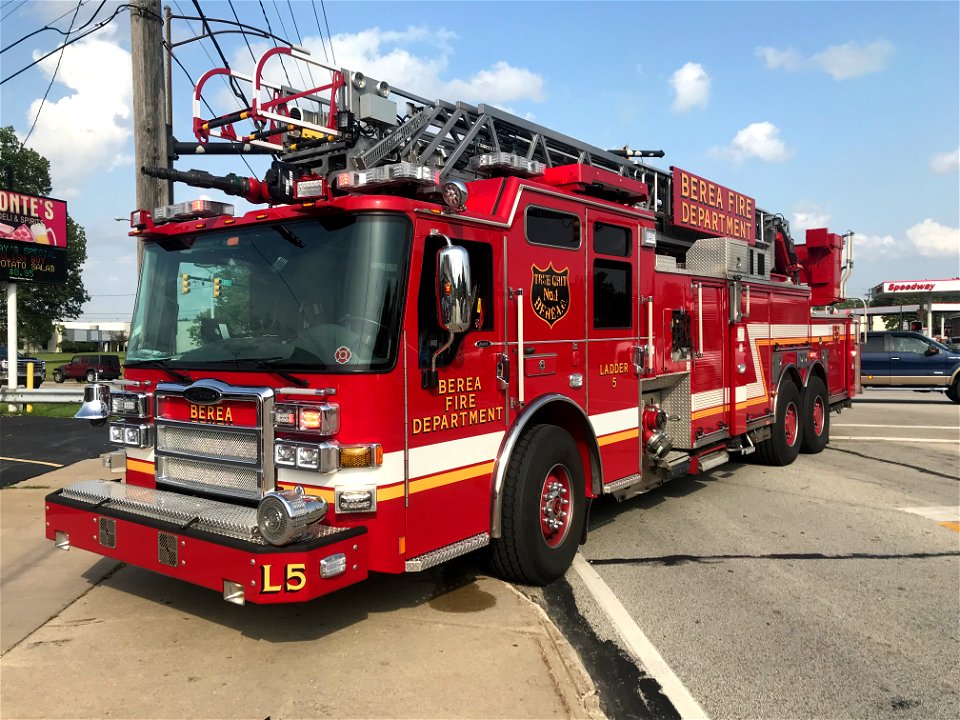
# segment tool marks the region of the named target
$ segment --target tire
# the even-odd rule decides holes
[[[763,463],[774,466],[785,466],[790,464],[797,458],[802,442],[803,429],[801,420],[802,416],[801,412],[800,391],[792,381],[786,380],[782,385],[777,402],[776,416],[771,437],[757,446],[757,457]]]
[[[96,373],[92,370],[88,370],[85,376],[87,383],[91,383],[95,382],[96,378]]]
[[[960,376],[958,376],[947,390],[946,393],[947,398],[956,403],[960,403]]]
[[[829,401],[825,384],[819,376],[814,376],[809,378],[805,392],[802,410],[802,426],[801,451],[810,454],[821,453],[829,441],[829,426],[830,422]]]
[[[525,433],[512,454],[506,474],[503,491],[501,537],[492,541],[490,548],[490,563],[497,574],[506,580],[533,585],[546,585],[562,577],[572,562],[582,534],[586,513],[584,474],[581,458],[574,440],[566,430],[552,425],[537,425]]]
[[[58,384],[62,384],[65,379],[65,374],[60,370],[58,369],[54,371],[53,376],[54,381]]]

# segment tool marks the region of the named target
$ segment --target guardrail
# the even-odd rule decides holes
[[[74,403],[79,404],[83,403],[84,392],[83,387],[75,388],[59,388],[47,390],[43,389],[37,389],[29,390],[25,388],[18,388],[13,390],[5,386],[0,386],[0,402],[23,404],[54,403]]]

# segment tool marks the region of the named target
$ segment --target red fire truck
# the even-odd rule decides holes
[[[133,235],[143,243],[143,262],[125,369],[121,385],[90,384],[79,416],[103,424],[121,453],[125,482],[88,479],[46,497],[46,536],[62,548],[78,547],[222,592],[228,602],[302,602],[363,580],[369,572],[415,572],[484,547],[496,572],[513,581],[545,585],[563,574],[587,536],[589,503],[606,494],[624,500],[684,475],[704,472],[748,453],[771,465],[790,465],[801,450],[817,454],[828,442],[830,413],[849,405],[859,377],[856,337],[847,318],[811,310],[838,302],[852,259],[849,241],[824,229],[807,231],[805,244],[794,245],[784,218],[757,208],[753,198],[678,168],[662,171],[637,158],[663,153],[603,150],[486,105],[432,101],[350,71],[323,65],[295,49],[269,50],[252,77],[231,73],[252,86],[249,108],[209,119],[199,116],[204,84],[225,68],[204,75],[195,90],[197,148],[211,153],[225,142],[278,155],[264,180],[148,167],[143,172],[237,195],[263,205],[237,218],[227,204],[201,200],[132,213]],[[308,64],[330,82],[303,92],[270,83],[268,68],[279,58]]]

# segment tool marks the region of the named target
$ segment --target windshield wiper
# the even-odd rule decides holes
[[[129,367],[156,367],[166,372],[172,377],[180,382],[192,384],[193,382],[191,377],[174,369],[167,363],[165,359],[160,358],[156,359],[149,359],[138,361],[129,361],[124,364]]]
[[[293,375],[273,366],[272,361],[282,360],[287,358],[274,357],[276,358],[249,358],[237,359],[237,362],[248,362],[259,368],[267,370],[300,387],[307,387],[308,381]]]

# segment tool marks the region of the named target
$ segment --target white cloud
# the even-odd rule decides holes
[[[455,46],[456,34],[449,30],[422,26],[411,26],[399,31],[370,28],[357,33],[335,35],[333,39],[338,65],[430,99],[464,100],[468,102],[486,102],[500,104],[521,101],[543,101],[546,97],[544,77],[528,68],[517,67],[504,60],[498,60],[466,77],[450,77],[449,69]],[[251,72],[252,62],[246,47],[236,50],[233,66],[243,72]],[[303,37],[303,43],[315,58],[324,58],[320,36]],[[278,61],[274,60],[271,80],[287,83]],[[296,63],[285,60],[293,84],[300,83],[300,74],[295,69]],[[258,43],[253,45],[253,54],[258,55],[270,46]],[[223,95],[217,99],[229,103],[226,107],[232,110],[237,103]],[[315,75],[318,85],[323,82]]]
[[[670,82],[676,95],[673,104],[673,111],[678,112],[686,112],[694,108],[706,108],[709,101],[711,82],[710,76],[699,63],[688,62],[672,74]]]
[[[708,151],[711,156],[719,159],[730,158],[738,162],[751,158],[755,158],[769,162],[780,162],[789,158],[791,153],[781,139],[779,128],[767,121],[751,124],[737,132],[730,144],[724,147],[713,147]]]
[[[920,223],[909,228],[906,233],[914,249],[921,255],[927,257],[934,257],[943,256],[953,258],[955,272],[957,259],[960,254],[960,229],[948,227],[935,222],[931,219],[927,218]]]
[[[767,67],[773,69],[797,70],[801,68],[804,61],[802,56],[799,52],[792,48],[788,48],[782,51],[772,47],[758,47],[755,51],[756,55],[764,60]]]
[[[898,249],[898,241],[891,235],[871,235],[859,233],[854,233],[854,238],[855,248],[860,257],[864,257],[863,252],[869,257],[882,256],[889,257],[897,254]]]
[[[894,49],[891,43],[883,39],[864,45],[853,41],[839,45],[831,46],[806,58],[799,52],[791,47],[783,50],[772,47],[757,47],[755,54],[763,60],[768,68],[795,71],[806,69],[816,69],[827,73],[837,80],[844,80],[878,72],[884,69]]]
[[[934,156],[931,160],[930,166],[933,172],[939,174],[945,174],[953,172],[957,172],[960,167],[960,148],[951,152],[944,153]]]
[[[800,209],[793,211],[792,218],[791,227],[797,234],[808,229],[817,228],[823,228],[828,226],[831,219],[831,215],[816,205],[809,203],[800,203]]]
[[[28,145],[50,160],[54,193],[66,197],[75,196],[77,188],[101,171],[106,171],[130,162],[124,152],[131,134],[131,90],[130,53],[110,38],[116,26],[108,26],[96,34],[66,48],[55,81],[73,91],[57,101],[47,100],[44,105]],[[56,67],[58,55],[54,55],[39,63],[40,70],[49,78]],[[27,115],[28,128],[40,108],[39,96],[31,105]]]

